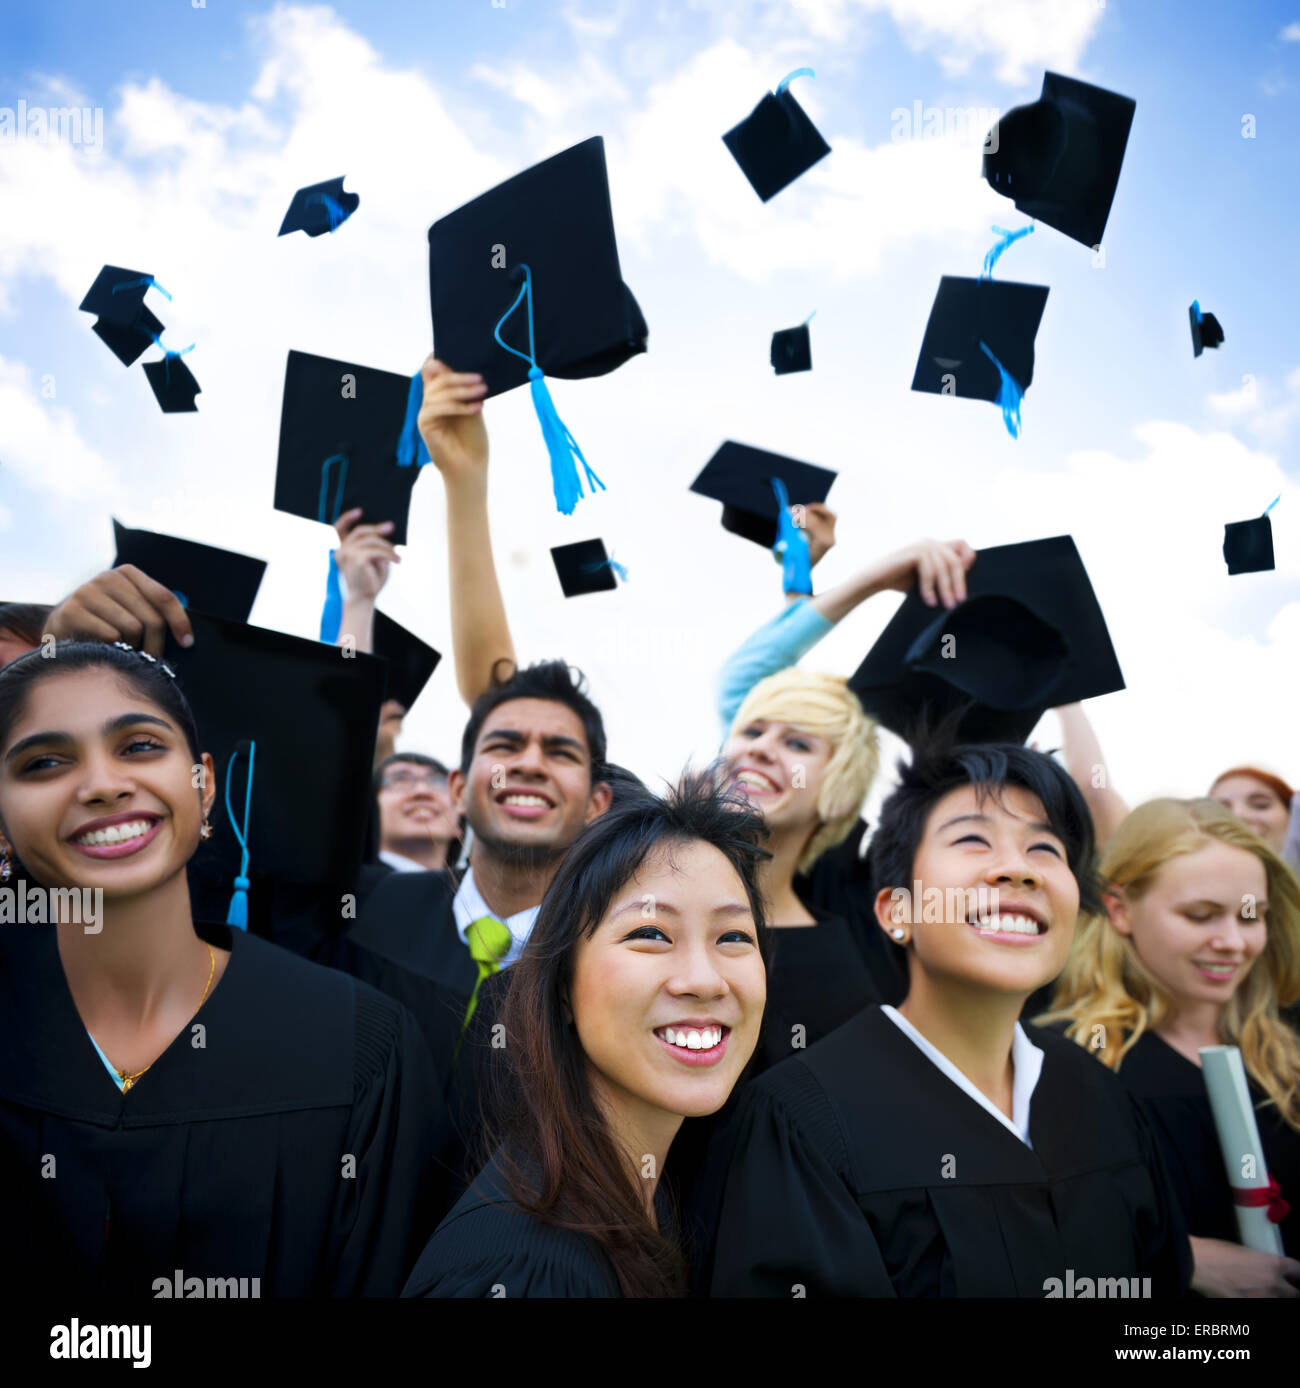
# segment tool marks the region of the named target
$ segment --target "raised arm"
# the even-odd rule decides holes
[[[1063,735],[1062,751],[1067,768],[1082,794],[1093,818],[1098,850],[1106,843],[1129,812],[1127,804],[1111,785],[1110,769],[1104,758],[1095,732],[1080,703],[1074,703],[1056,708]]]
[[[515,652],[494,563],[488,517],[487,494],[488,439],[482,413],[486,385],[478,374],[457,373],[431,355],[423,364],[424,396],[418,420],[419,430],[445,485],[452,638],[457,685],[462,698],[470,705],[491,685],[493,670],[501,660],[515,661]]]
[[[367,653],[373,652],[373,621],[377,597],[387,580],[391,564],[402,562],[392,542],[385,537],[394,529],[391,521],[375,524],[361,524],[362,511],[358,508],[341,514],[335,524],[341,543],[333,553],[346,587],[346,595],[336,644],[342,645],[350,639],[355,650]]]

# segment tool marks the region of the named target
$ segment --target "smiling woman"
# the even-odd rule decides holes
[[[437,1081],[414,1023],[402,1007],[345,975],[314,966],[245,932],[193,921],[186,870],[203,834],[216,780],[187,703],[169,669],[146,654],[96,643],[68,642],[50,660],[32,652],[0,671],[0,856],[41,887],[102,890],[103,916],[93,934],[71,920],[0,931],[0,1184],[10,1193],[7,1233],[23,1249],[31,1283],[133,1298],[151,1295],[158,1277],[255,1277],[266,1295],[394,1294],[439,1208],[431,1173],[439,1148]]]
[[[512,968],[500,1022],[510,1073],[495,1072],[484,1168],[426,1247],[405,1294],[425,1297],[670,1296],[685,1291],[685,1269],[664,1176],[669,1150],[685,1119],[711,1114],[723,1107],[755,1049],[764,1000],[763,905],[756,884],[759,820],[702,779],[688,779],[665,799],[633,791],[588,827],[570,849],[547,892],[521,960]]]

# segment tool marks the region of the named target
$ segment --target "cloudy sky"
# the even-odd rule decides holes
[[[838,469],[839,544],[817,573],[822,586],[923,534],[985,546],[1069,532],[1076,538],[1108,620],[1129,689],[1090,705],[1119,788],[1131,796],[1202,792],[1217,769],[1249,758],[1300,779],[1294,688],[1300,669],[1300,342],[1297,338],[1300,4],[1167,0],[476,0],[319,6],[53,0],[9,10],[0,62],[0,112],[80,106],[102,111],[101,140],[0,139],[0,598],[55,600],[112,560],[110,515],[271,560],[253,620],[314,636],[331,532],[271,509],[284,360],[290,347],[409,374],[430,346],[426,228],[436,219],[508,175],[596,133],[605,138],[622,268],[650,324],[649,352],[600,380],[554,384],[557,407],[609,490],[559,517],[527,391],[490,401],[493,521],[508,606],[522,657],[563,655],[585,668],[608,720],[612,756],[651,778],[717,746],[712,688],[719,657],[780,604],[778,570],[759,549],[719,530],[716,506],[686,490],[715,447],[729,437]],[[928,309],[941,274],[977,274],[994,225],[1025,221],[979,178],[981,131],[929,112],[1003,111],[1036,99],[1045,69],[1075,75],[1135,98],[1137,109],[1103,259],[1046,227],[1008,251],[998,275],[1051,286],[1020,440],[1009,438],[995,407],[908,391]],[[76,306],[104,262],[148,269],[175,295],[162,316],[202,385],[198,414],[162,416],[141,371],[121,368]],[[769,204],[760,203],[719,139],[791,68],[817,70],[795,90],[834,152]],[[414,491],[410,543],[380,605],[442,650],[450,650],[441,486],[431,468]],[[631,575],[619,592],[565,602],[550,566],[550,545],[602,535]],[[275,236],[292,190],[344,173],[361,209],[333,237]],[[447,661],[409,719],[403,745],[452,756],[464,718]],[[1220,551],[1223,522],[1256,515],[1281,492],[1273,517],[1277,571],[1228,579]],[[900,600],[886,594],[858,611],[804,663],[849,674]],[[813,373],[774,379],[767,358],[770,333],[813,312]],[[1192,359],[1186,306],[1195,297],[1225,325],[1225,347]],[[1036,740],[1056,741],[1050,714]]]

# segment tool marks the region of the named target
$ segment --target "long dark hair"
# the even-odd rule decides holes
[[[688,775],[665,796],[630,793],[584,830],[568,851],[545,896],[522,958],[512,967],[501,1017],[509,1043],[509,1067],[491,1069],[484,1151],[498,1150],[511,1198],[534,1217],[594,1238],[612,1262],[625,1297],[664,1297],[685,1293],[685,1264],[680,1249],[657,1229],[644,1207],[639,1178],[616,1141],[588,1083],[584,1054],[574,1025],[564,1019],[578,944],[593,934],[618,891],[633,878],[654,849],[699,841],[718,849],[740,876],[765,951],[765,908],[757,881],[763,821],[705,775]]]
[[[190,705],[165,665],[135,650],[92,641],[68,641],[26,653],[0,670],[0,749],[5,745],[16,722],[22,716],[34,688],[43,681],[88,669],[105,668],[162,711],[178,726],[185,738],[195,764],[201,756],[198,731]],[[8,829],[0,822],[8,838]]]

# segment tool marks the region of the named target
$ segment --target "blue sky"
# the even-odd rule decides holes
[[[650,323],[650,353],[599,381],[559,385],[556,403],[611,491],[562,519],[547,505],[544,457],[522,392],[492,403],[494,526],[519,647],[527,657],[562,653],[587,668],[608,712],[614,755],[645,775],[667,775],[713,746],[710,687],[718,656],[779,602],[774,569],[761,553],[717,530],[715,509],[685,490],[716,445],[728,436],[839,468],[840,544],[825,564],[825,582],[924,533],[988,544],[1073,532],[1109,619],[1130,689],[1092,707],[1123,790],[1199,792],[1219,765],[1256,758],[1300,778],[1300,734],[1289,706],[1300,628],[1299,348],[1293,328],[1300,129],[1300,5],[1118,0],[748,0],[709,4],[339,4],[324,6],[52,3],[9,12],[0,64],[0,106],[87,104],[104,108],[103,151],[0,144],[0,595],[53,599],[111,559],[107,515],[255,552],[272,561],[255,620],[310,634],[318,610],[325,532],[269,510],[284,354],[291,347],[409,372],[429,346],[425,229],[440,215],[512,172],[594,133],[606,136],[623,271]],[[1025,221],[978,179],[979,148],[890,138],[896,107],[1008,108],[1034,99],[1048,67],[1133,96],[1138,110],[1098,269],[1085,249],[1045,227],[1007,252],[998,275],[1051,285],[1020,441],[1008,438],[994,409],[907,391],[928,308],[940,274],[975,274],[996,224]],[[203,386],[198,416],[160,416],[140,372],[123,372],[75,306],[105,261],[151,269],[176,297],[169,317]],[[718,139],[788,70],[808,63],[818,78],[795,89],[835,151],[767,206],[756,200]],[[432,475],[417,487],[410,548],[381,605],[442,649],[449,649],[439,487]],[[633,575],[617,595],[563,603],[550,573],[548,546],[600,533]],[[345,172],[363,203],[334,238],[274,237],[293,187]],[[1277,572],[1228,580],[1218,551],[1223,521],[1256,515],[1277,492]],[[447,752],[461,715],[445,668],[410,719],[406,744]],[[805,662],[847,673],[889,617],[895,600],[878,598]],[[812,374],[774,381],[766,361],[768,335],[815,310]],[[1195,296],[1225,324],[1225,348],[1192,360],[1185,310]]]

